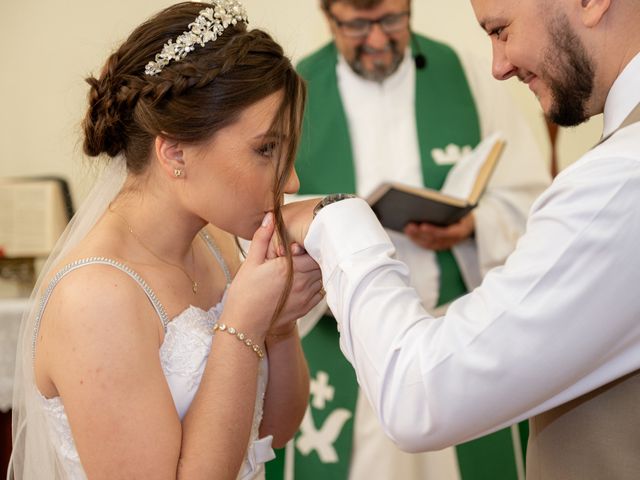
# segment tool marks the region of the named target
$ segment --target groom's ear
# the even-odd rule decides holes
[[[611,0],[581,0],[580,11],[581,20],[584,26],[588,28],[594,28],[603,20],[611,5]]]

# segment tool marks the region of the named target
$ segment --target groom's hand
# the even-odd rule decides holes
[[[284,205],[281,210],[285,228],[287,232],[290,242],[303,246],[310,225],[313,219],[313,210],[322,198],[314,198],[312,199],[294,202]],[[283,247],[279,245],[278,240],[274,234],[271,240],[267,254],[267,258],[273,258],[284,255]]]

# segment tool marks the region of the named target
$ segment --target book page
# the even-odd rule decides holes
[[[48,255],[68,222],[61,190],[56,181],[8,181],[0,183],[0,203],[2,207],[0,211],[0,246],[7,257],[36,257]]]
[[[501,132],[496,132],[482,140],[472,151],[462,157],[451,169],[448,174],[442,187],[441,192],[454,197],[465,200],[469,198],[474,188],[475,183],[485,161],[491,152],[495,144],[503,139]]]

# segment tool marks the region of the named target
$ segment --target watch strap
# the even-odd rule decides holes
[[[357,198],[357,196],[353,194],[343,193],[337,193],[331,194],[326,196],[320,200],[313,210],[313,216],[314,218],[321,209],[330,204],[343,200],[353,198]]]

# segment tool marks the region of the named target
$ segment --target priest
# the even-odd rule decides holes
[[[424,308],[437,314],[444,312],[451,301],[478,286],[487,270],[503,263],[524,231],[527,213],[533,201],[550,182],[546,166],[529,128],[506,92],[490,76],[489,64],[458,53],[446,45],[410,31],[411,7],[410,0],[322,0],[321,6],[334,40],[301,61],[297,69],[308,82],[308,101],[300,150],[296,164],[301,183],[300,193],[315,196],[348,191],[365,197],[381,183],[391,181],[440,190],[450,168],[485,136],[500,131],[508,144],[488,187],[477,208],[455,225],[444,228],[426,224],[408,225],[403,233],[388,231],[396,248],[396,257],[409,265],[411,285],[418,290]],[[526,428],[507,428],[486,437],[437,453],[405,454],[384,436],[364,395],[360,393],[353,370],[341,354],[335,320],[323,304],[302,321],[303,344],[311,371],[312,385],[309,409],[298,435],[287,450],[288,459],[280,452],[278,461],[267,466],[273,478],[283,478],[283,471],[288,471],[287,478],[323,478],[361,480],[375,478],[494,480],[519,478],[523,471],[521,444],[526,443]]]

